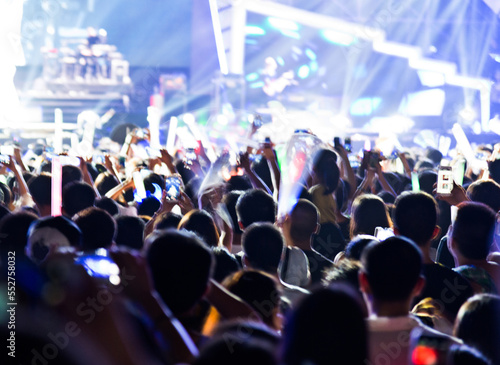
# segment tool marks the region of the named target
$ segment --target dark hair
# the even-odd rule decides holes
[[[47,206],[51,204],[51,193],[52,195],[51,186],[51,175],[46,173],[41,173],[43,174],[37,176],[33,178],[29,181],[28,186],[30,193],[34,200],[37,205]]]
[[[222,201],[225,205],[231,219],[232,226],[233,230],[233,234],[241,234],[242,232],[240,228],[238,223],[238,219],[236,211],[236,203],[240,196],[244,194],[244,191],[233,190],[229,192],[223,197]]]
[[[240,270],[224,280],[223,285],[232,293],[240,298],[253,308],[266,325],[272,328],[276,328],[275,320],[280,301],[280,293],[278,285],[275,279],[271,276],[261,271],[253,270]]]
[[[95,200],[95,206],[102,209],[106,211],[112,216],[114,216],[119,213],[119,209],[117,204],[113,199],[106,197],[102,197],[100,198]]]
[[[371,243],[374,242],[380,242],[375,236],[369,235],[357,235],[348,243],[345,249],[345,258],[356,260],[360,261],[363,250]]]
[[[90,207],[81,211],[75,216],[74,220],[82,232],[82,247],[83,251],[91,250],[95,250],[99,248],[108,248],[112,245],[116,231],[116,223],[112,216],[109,213],[102,209],[94,207]]]
[[[67,184],[63,187],[62,196],[62,205],[66,214],[70,218],[77,213],[82,210],[93,206],[95,202],[95,193],[92,187],[88,183],[78,181],[74,181]]]
[[[154,229],[157,230],[167,229],[172,228],[177,229],[178,226],[182,218],[182,216],[172,212],[165,212],[167,213],[163,213],[156,218],[154,224]]]
[[[500,297],[496,295],[486,294],[480,294],[470,298],[462,306],[457,316],[454,329],[454,335],[463,340],[465,344],[475,348],[485,355],[491,360],[493,364],[500,364]]]
[[[452,238],[456,245],[456,247],[465,258],[481,260],[486,259],[489,253],[493,240],[494,229],[496,220],[495,213],[491,208],[484,204],[475,202],[464,202],[459,205],[456,218],[453,227]]]
[[[121,246],[125,246],[134,249],[140,250],[143,246],[143,237],[145,225],[144,221],[140,217],[119,215],[114,217],[116,222],[117,229],[115,241],[117,245]]]
[[[68,183],[82,181],[83,177],[82,171],[81,171],[79,167],[71,165],[63,165],[62,168],[62,185],[63,189]]]
[[[325,286],[336,283],[338,284],[340,283],[348,285],[355,289],[357,294],[359,292],[359,298],[362,302],[362,297],[359,284],[359,272],[361,269],[361,263],[358,261],[350,259],[342,259],[339,263],[331,267],[325,271],[325,274],[323,279],[323,283]]]
[[[482,203],[487,205],[491,208],[497,213],[500,209],[500,185],[493,180],[478,180],[469,185],[467,189],[467,195],[470,200]]]
[[[424,170],[420,172],[419,171],[418,177],[420,190],[425,192],[429,194],[432,194],[434,187],[434,185],[437,181],[437,174],[435,171],[431,170]]]
[[[186,231],[168,230],[154,231],[147,239],[147,259],[151,272],[155,288],[161,297],[174,314],[181,314],[189,310],[201,299],[207,288],[208,282],[212,275],[213,254],[194,233]]]
[[[256,222],[267,222],[274,223],[276,218],[277,206],[272,196],[262,190],[254,189],[253,189],[247,191],[237,199],[236,209],[238,220],[242,223],[243,227],[247,227]]]
[[[290,213],[290,235],[293,240],[300,241],[309,241],[318,228],[319,216],[318,210],[314,204],[304,199],[299,199],[296,205],[292,209]]]
[[[153,196],[149,196],[142,200],[142,201],[138,206],[137,211],[137,215],[143,215],[151,217],[155,214],[155,212],[160,208],[161,204],[159,200]]]
[[[6,263],[3,259],[9,251],[15,251],[17,255],[24,255],[24,249],[27,243],[27,233],[31,224],[39,218],[34,213],[20,211],[4,216],[0,221],[0,250],[2,257],[1,262]]]
[[[400,234],[411,239],[420,246],[424,245],[430,241],[436,227],[438,216],[438,208],[435,199],[430,195],[424,192],[407,191],[402,193],[396,200],[392,216],[393,218],[394,227],[398,230]]]
[[[295,308],[288,320],[284,332],[283,361],[288,365],[298,365],[309,363],[317,365],[336,364],[364,365],[368,358],[368,336],[362,306],[355,293],[351,288],[341,285],[335,285],[330,287],[319,289],[302,299]]]
[[[498,159],[497,159],[493,161],[489,161],[488,164],[489,177],[497,183],[499,183],[500,185],[500,160]]]
[[[226,247],[212,247],[212,251],[214,256],[215,262],[215,267],[213,275],[214,280],[220,283],[228,276],[236,272],[241,269],[239,262],[233,254],[227,251]]]
[[[324,195],[330,194],[334,192],[339,184],[340,172],[337,165],[337,156],[335,152],[331,150],[327,149],[320,149],[315,155],[313,161],[313,169],[321,185],[325,188]]]
[[[156,184],[162,189],[166,188],[165,187],[165,179],[160,175],[155,173],[151,173],[145,177],[144,178],[144,184],[145,190],[151,192],[149,193],[154,193],[155,191],[155,186],[152,184]]]
[[[427,147],[426,150],[425,157],[432,161],[436,166],[439,165],[443,157],[443,155],[440,151],[436,149],[431,147]]]
[[[98,191],[101,196],[104,196],[107,192],[115,187],[120,184],[120,183],[116,177],[109,172],[107,171],[99,174],[96,179],[94,183],[94,184]]]
[[[243,191],[249,190],[252,189],[252,185],[247,175],[242,175],[244,176],[231,176],[231,177],[227,182],[226,186],[228,191],[238,190]]]
[[[382,199],[375,195],[371,194],[365,194],[357,197],[352,204],[350,227],[351,238],[359,234],[366,234],[373,235],[376,227],[388,228],[392,226],[392,223],[389,216],[387,207],[386,206]]]
[[[254,269],[261,270],[272,274],[276,274],[282,257],[284,245],[284,239],[280,231],[273,224],[265,222],[267,223],[255,223],[251,225],[244,231],[241,242],[242,242],[242,249],[246,258]]]
[[[180,222],[179,221],[178,229],[184,229],[196,233],[199,237],[203,239],[204,243],[210,247],[214,247],[218,246],[220,236],[214,221],[210,214],[204,210],[193,209],[183,216]]]
[[[383,301],[398,301],[405,300],[409,298],[422,273],[422,256],[420,250],[413,242],[406,238],[401,236],[393,236],[379,243],[373,243],[367,246],[363,252],[361,259],[363,267],[374,298]]]
[[[35,231],[44,228],[51,228],[56,230],[66,237],[69,243],[69,245],[78,249],[81,247],[82,239],[82,234],[79,228],[70,220],[62,216],[58,216],[54,217],[50,216],[33,221],[28,230],[28,247],[29,252],[28,255],[35,263],[39,263],[46,259],[47,256],[50,252],[50,245],[42,239],[38,241],[34,241],[33,235]],[[60,246],[62,243],[58,241],[55,246]]]

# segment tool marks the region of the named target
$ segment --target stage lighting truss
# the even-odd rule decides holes
[[[457,74],[457,66],[453,63],[427,58],[422,55],[422,50],[418,47],[386,40],[386,33],[382,30],[324,15],[296,8],[271,1],[257,0],[209,0],[219,62],[222,75],[232,74],[244,75],[246,20],[247,12],[255,13],[289,22],[320,29],[344,34],[348,37],[371,42],[374,51],[385,54],[408,59],[409,66],[417,70],[429,71],[442,74],[446,84],[478,91],[480,95],[480,105],[481,127],[484,132],[489,131],[490,111],[489,107],[492,82],[488,79],[464,76]]]

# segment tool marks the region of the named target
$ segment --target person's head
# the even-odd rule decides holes
[[[116,223],[112,216],[107,212],[99,208],[91,207],[79,212],[73,219],[76,224],[80,229],[82,233],[82,251],[95,250],[99,248],[110,248],[114,241],[116,230]]]
[[[118,205],[117,204],[113,199],[106,197],[102,197],[100,198],[95,200],[95,202],[94,206],[95,206],[102,209],[106,211],[112,216],[114,216],[119,213]]]
[[[153,196],[149,196],[142,200],[142,202],[138,205],[137,212],[138,215],[142,215],[152,217],[155,213],[160,207],[161,204],[159,200]]]
[[[244,191],[234,190],[224,195],[222,201],[226,208],[229,214],[233,228],[233,234],[241,235],[242,232],[238,224],[238,219],[236,211],[236,203],[240,196],[244,194]]]
[[[26,255],[37,264],[43,262],[48,256],[57,251],[57,249],[65,247],[73,247],[77,249],[81,248],[82,238],[82,234],[79,228],[70,220],[62,216],[55,217],[46,217],[32,222],[28,231],[28,237],[26,249]]]
[[[500,184],[500,160],[498,159],[488,162],[488,169],[490,178],[496,182],[496,183]]]
[[[95,202],[95,193],[92,187],[88,184],[84,182],[77,181],[73,181],[65,185],[62,192],[62,208],[65,215],[70,218],[80,211],[93,206]]]
[[[145,190],[151,193],[151,194],[155,193],[155,184],[162,189],[164,188],[165,184],[165,179],[160,175],[155,173],[151,173],[145,177],[144,178],[144,182]]]
[[[422,246],[429,244],[434,237],[440,232],[437,226],[438,214],[438,208],[435,199],[430,195],[424,192],[419,192],[407,191],[398,196],[395,203],[395,208],[392,215],[395,233],[409,238],[414,241],[417,245]]]
[[[357,235],[348,243],[345,249],[345,257],[349,259],[356,260],[360,261],[363,250],[371,243],[380,241],[377,238],[371,235]]]
[[[182,218],[182,216],[172,212],[165,212],[167,213],[163,213],[156,218],[154,222],[154,230],[160,230],[174,228],[172,229],[177,229],[178,226]]]
[[[361,258],[362,266],[362,270],[360,274],[360,285],[362,290],[367,297],[369,302],[376,301],[380,303],[397,302],[409,302],[412,298],[420,293],[425,281],[422,275],[422,256],[420,250],[413,242],[406,238],[401,236],[393,236],[381,242],[372,243],[364,250]]]
[[[217,247],[219,242],[219,235],[216,224],[210,214],[204,210],[193,209],[183,216],[180,222],[179,221],[178,229],[184,229],[195,233],[210,247]]]
[[[244,232],[242,238],[242,247],[244,254],[244,263],[250,267],[259,270],[272,274],[276,274],[283,254],[284,240],[280,231],[273,224],[265,222],[267,223],[255,223],[249,226]]]
[[[0,251],[1,259],[6,258],[9,251],[12,251],[16,252],[16,256],[24,255],[24,250],[27,243],[27,233],[31,224],[39,218],[34,213],[20,211],[4,216],[0,221],[0,237],[3,237],[0,241]]]
[[[500,184],[492,180],[479,180],[470,184],[467,190],[467,195],[470,200],[482,203],[487,205],[491,208],[497,213],[500,209]]]
[[[321,149],[314,154],[313,163],[313,171],[319,183],[325,188],[324,195],[333,193],[339,184],[340,172],[337,165],[337,156],[335,152],[331,150],[327,149]]]
[[[72,182],[79,182],[83,180],[83,176],[82,172],[79,167],[71,165],[63,165],[62,168],[62,186],[63,188],[68,184]]]
[[[300,198],[297,203],[286,218],[283,228],[287,230],[293,242],[303,242],[310,243],[312,236],[319,230],[319,212],[315,205],[311,202]]]
[[[237,176],[231,176],[231,177],[227,182],[226,187],[227,191],[231,191],[235,190],[240,191],[244,191],[252,189],[252,185],[249,179],[246,175],[241,176],[235,175]]]
[[[432,161],[435,166],[439,165],[443,157],[443,155],[440,151],[436,149],[431,147],[427,147],[425,154],[425,157]]]
[[[267,222],[274,223],[276,218],[277,206],[271,195],[261,190],[255,189],[250,189],[238,198],[236,205],[236,210],[239,222],[243,228],[243,229],[249,226],[253,223],[260,222]]]
[[[120,183],[116,177],[112,174],[108,172],[103,172],[98,175],[94,183],[100,195],[103,196],[110,190],[120,184]]]
[[[228,276],[236,272],[241,269],[239,262],[233,254],[227,251],[226,247],[212,247],[212,250],[215,261],[215,266],[213,276],[214,280],[220,283]]]
[[[119,246],[125,246],[134,249],[141,250],[143,246],[143,237],[145,225],[144,221],[140,217],[132,216],[116,216],[115,218],[117,230],[116,234],[115,243]]]
[[[205,294],[208,288],[209,280],[212,276],[213,256],[209,248],[192,232],[172,230],[154,231],[147,239],[147,251],[146,255],[155,288],[163,300],[172,311],[176,315],[185,313],[192,309]]]
[[[276,280],[271,276],[261,271],[251,270],[241,270],[223,280],[223,285],[232,293],[240,298],[253,308],[265,324],[274,329],[280,329],[281,324],[278,319],[280,299],[281,294]]]
[[[434,171],[429,169],[425,169],[425,170],[419,172],[418,177],[420,190],[425,192],[429,194],[432,194],[434,187],[434,185],[437,181],[437,173]]]
[[[361,303],[355,293],[351,288],[341,285],[336,285],[319,289],[302,299],[291,313],[284,330],[282,361],[288,365],[313,364],[317,365],[336,364],[342,364],[361,365],[366,363],[368,356],[368,342],[367,331]]]
[[[352,205],[350,228],[350,235],[353,237],[359,234],[363,234],[374,235],[376,227],[388,228],[392,226],[392,223],[389,216],[387,208],[382,199],[375,195],[369,194],[365,194],[357,197],[354,201]]]
[[[475,202],[464,202],[459,205],[456,218],[452,230],[452,244],[451,246],[452,252],[455,256],[460,255],[467,259],[478,260],[486,260],[493,242],[494,229],[496,220],[494,211],[484,204]]]
[[[462,305],[455,322],[454,331],[454,335],[464,341],[464,343],[480,351],[491,360],[493,364],[500,364],[500,297],[496,295],[486,294],[480,294],[470,298]]]
[[[52,195],[51,186],[51,175],[46,173],[33,177],[28,183],[29,191],[33,199],[39,208],[42,207],[50,207],[51,203],[51,193]]]

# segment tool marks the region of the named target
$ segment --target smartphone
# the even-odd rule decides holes
[[[377,227],[375,229],[374,235],[378,240],[382,241],[395,235],[393,230],[391,228]]]
[[[352,150],[351,137],[346,137],[344,141],[344,149],[348,152],[352,152]]]
[[[140,128],[142,129],[138,129],[135,134],[137,138],[142,139],[144,139],[146,137],[146,133],[145,133],[144,129]]]
[[[177,176],[170,176],[166,178],[165,184],[166,196],[167,200],[178,200],[180,195],[181,187],[181,181],[179,177]]]
[[[333,139],[334,144],[334,148],[336,149],[340,147],[341,147],[340,137],[334,137],[334,141]]]
[[[10,156],[5,154],[0,154],[0,162],[1,164],[5,164],[6,165],[10,163]]]
[[[369,166],[373,168],[376,168],[377,164],[379,163],[380,157],[378,152],[376,152],[370,151],[369,156]]]
[[[110,258],[108,252],[104,249],[99,249],[95,251],[90,253],[83,253],[79,256],[75,258],[75,263],[84,267],[90,277],[91,276],[100,279],[102,279],[112,284],[117,285],[121,282],[119,276],[120,272],[119,268],[115,262]]]
[[[271,141],[270,137],[265,137],[264,141],[262,145],[262,147],[267,148],[271,147]]]
[[[255,128],[257,129],[261,127],[263,123],[262,116],[258,114],[256,114],[255,116],[254,114],[253,122],[252,122]]]
[[[448,354],[451,343],[449,339],[444,336],[437,335],[417,326],[411,333],[410,338],[409,364],[416,365],[448,365]]]
[[[189,162],[193,161],[197,159],[197,156],[194,148],[187,148],[186,150],[185,157],[187,162]]]
[[[437,189],[437,193],[440,194],[445,195],[449,195],[451,192],[453,188],[453,176],[452,167],[450,166],[441,166],[438,171]]]

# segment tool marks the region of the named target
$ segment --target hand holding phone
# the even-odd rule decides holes
[[[178,200],[180,196],[181,188],[181,179],[177,176],[168,176],[165,181],[166,199],[169,200]]]
[[[437,190],[435,191],[439,194],[443,195],[447,195],[451,194],[453,187],[453,174],[451,166],[441,166],[438,171]]]

